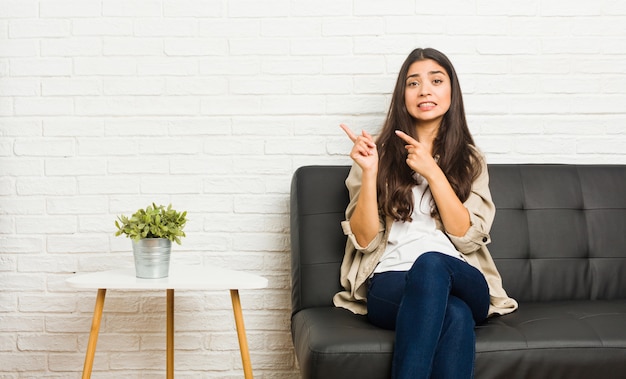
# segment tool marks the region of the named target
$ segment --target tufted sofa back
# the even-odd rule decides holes
[[[489,249],[503,278],[504,286],[509,295],[522,302],[594,299],[626,299],[626,170],[626,166],[612,165],[550,165],[508,164],[489,166],[491,192],[497,208],[496,217],[491,230],[492,242]],[[306,166],[298,169],[293,175],[291,193],[292,300],[292,309],[294,313],[303,308],[332,305],[332,296],[340,290],[339,272],[346,241],[340,226],[349,198],[344,182],[351,167],[345,166]]]
[[[626,166],[519,165],[490,165],[490,187],[497,210],[491,233],[493,242],[489,247],[504,281],[505,287],[510,295],[521,301],[587,300],[626,298],[626,181]]]

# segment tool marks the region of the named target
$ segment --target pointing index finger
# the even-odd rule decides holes
[[[399,137],[407,143],[411,145],[417,145],[420,143],[419,142],[407,134],[399,130],[396,130],[395,132],[398,137]]]
[[[340,124],[340,126],[351,140],[354,142],[356,141],[357,137],[351,130],[348,126],[344,124]]]

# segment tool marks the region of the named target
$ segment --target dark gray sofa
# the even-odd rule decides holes
[[[492,318],[476,328],[477,344],[475,377],[479,379],[494,378],[504,379],[525,378],[601,379],[626,378],[626,165],[509,165],[489,165],[491,192],[498,211],[491,232],[492,242],[489,247],[502,276],[505,290],[521,304],[519,310],[506,316]],[[364,317],[332,306],[332,297],[339,289],[339,271],[346,239],[340,227],[349,198],[344,183],[349,166],[308,166],[299,168],[294,174],[291,187],[292,335],[302,378],[331,379],[335,378],[380,379],[389,377],[394,333],[374,327]]]

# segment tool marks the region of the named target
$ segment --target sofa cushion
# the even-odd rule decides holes
[[[482,379],[547,378],[592,378],[615,379],[622,378],[626,372],[626,301],[587,301],[524,303],[519,310],[507,316],[491,318],[476,328],[476,377]],[[301,310],[292,318],[292,331],[303,378],[330,379],[352,377],[378,379],[389,377],[393,350],[394,332],[374,327],[368,322],[366,317],[355,315],[346,310],[332,307],[320,307]]]
[[[497,209],[491,232],[492,243],[488,246],[503,280],[504,287],[510,296],[519,301],[540,301],[614,299],[626,299],[626,196],[626,166],[596,165],[514,165],[489,165],[491,194]]]
[[[389,377],[393,350],[394,332],[376,327],[369,323],[366,316],[356,315],[345,309],[333,307],[304,308],[292,317],[292,332],[294,343],[302,378],[315,379],[375,378],[380,379]]]
[[[517,311],[507,316],[492,318],[476,328],[477,345],[476,350],[476,378],[569,378],[623,378],[626,370],[626,301],[582,300],[584,301],[565,301],[522,303]]]

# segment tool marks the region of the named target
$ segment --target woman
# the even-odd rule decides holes
[[[341,283],[345,290],[334,296],[334,304],[367,316],[374,325],[396,331],[392,372],[392,378],[469,378],[473,376],[475,344],[474,326],[491,315],[510,313],[518,307],[516,301],[508,297],[502,285],[500,276],[486,247],[495,210],[488,187],[488,174],[485,159],[477,149],[467,126],[459,83],[453,66],[445,55],[435,49],[427,48],[412,51],[401,67],[386,120],[376,141],[366,131],[357,136],[345,125],[340,125],[354,143],[350,156],[354,163],[346,182],[351,198],[342,227],[348,238],[341,274]]]

